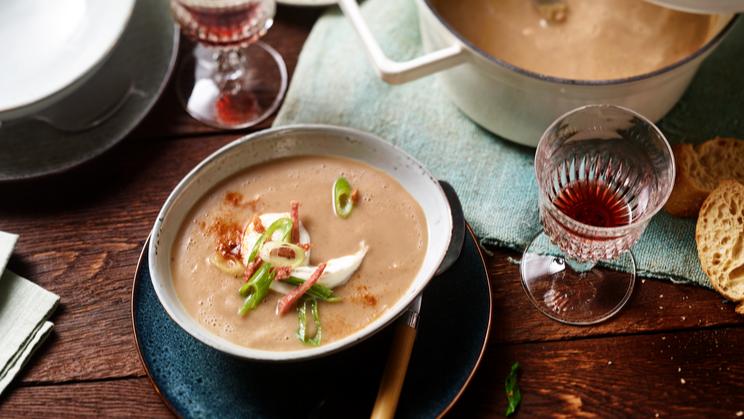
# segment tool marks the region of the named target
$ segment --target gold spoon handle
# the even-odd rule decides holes
[[[390,353],[388,358],[372,413],[370,419],[392,419],[395,415],[395,413],[405,378],[408,366],[416,336],[416,329],[409,326],[406,322],[398,321],[396,327],[395,335],[391,347]]]

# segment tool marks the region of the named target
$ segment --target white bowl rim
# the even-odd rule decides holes
[[[733,14],[729,22],[699,48],[692,53],[672,63],[658,69],[649,72],[622,78],[590,80],[584,79],[574,79],[548,75],[526,69],[510,63],[494,56],[479,48],[453,27],[432,5],[430,0],[418,0],[424,4],[446,30],[467,48],[475,52],[482,58],[491,63],[525,76],[543,81],[567,85],[594,86],[616,85],[645,80],[671,71],[691,61],[712,49],[721,42],[739,20],[740,14]]]
[[[161,208],[151,231],[148,250],[148,266],[152,283],[159,301],[170,318],[191,336],[216,350],[247,360],[279,362],[299,361],[322,357],[348,348],[374,335],[399,317],[431,281],[444,258],[451,238],[453,221],[448,199],[438,181],[424,165],[405,151],[374,134],[353,128],[326,124],[293,124],[261,130],[236,139],[212,153],[186,174],[172,191]],[[392,307],[362,329],[336,341],[316,347],[290,351],[275,351],[256,349],[237,345],[207,331],[194,320],[191,325],[180,321],[169,301],[159,287],[158,282],[171,279],[156,278],[155,262],[157,258],[156,248],[160,230],[168,211],[197,175],[224,154],[253,140],[284,133],[289,134],[295,132],[323,132],[343,136],[347,136],[372,142],[377,146],[386,148],[412,162],[423,175],[431,181],[436,192],[446,207],[446,226],[450,227],[445,233],[447,245],[432,265],[427,279],[423,281],[412,291],[408,290],[395,304],[401,308],[396,312]]]

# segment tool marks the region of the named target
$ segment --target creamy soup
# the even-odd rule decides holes
[[[289,295],[271,290],[255,308],[239,315],[246,300],[238,291],[246,283],[241,272],[247,267],[243,260],[250,252],[245,251],[247,237],[258,237],[257,223],[267,228],[277,219],[290,212],[290,201],[299,201],[299,219],[301,228],[297,246],[309,247],[309,256],[302,267],[292,268],[292,276],[301,276],[299,271],[305,269],[305,280],[324,261],[327,265],[318,283],[331,284],[335,302],[316,300],[322,331],[320,345],[333,342],[363,328],[392,306],[410,286],[421,266],[427,246],[427,223],[419,205],[398,182],[385,173],[360,162],[336,157],[304,156],[276,160],[254,167],[227,180],[214,189],[195,206],[181,228],[173,248],[171,265],[173,282],[180,301],[190,315],[211,332],[242,346],[270,350],[293,350],[305,348],[312,344],[298,338],[299,319],[297,307],[304,303],[298,302],[283,315],[276,314],[278,302]],[[351,212],[344,219],[334,211],[333,187],[338,177],[344,177],[355,191]],[[310,305],[306,304],[307,336],[315,331]],[[224,255],[222,261],[229,261],[229,270],[214,263],[216,255]],[[275,280],[285,291],[298,288]]]
[[[435,8],[454,29],[478,47],[493,56],[522,68],[543,74],[565,78],[591,80],[624,78],[650,72],[681,60],[701,47],[713,34],[713,17],[676,11],[657,6],[642,0],[564,0],[568,7],[567,19],[560,23],[546,24],[530,0],[431,0]]]

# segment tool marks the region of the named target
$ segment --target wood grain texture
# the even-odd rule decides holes
[[[519,258],[518,253],[505,250],[495,250],[488,264],[494,299],[494,320],[505,327],[496,327],[491,334],[496,342],[521,342],[566,339],[581,337],[630,334],[651,331],[691,329],[727,325],[744,326],[744,317],[734,313],[734,305],[726,301],[715,292],[693,285],[674,284],[664,281],[639,279],[629,302],[619,314],[608,321],[593,326],[575,327],[563,325],[544,316],[531,306],[521,284],[519,266],[509,262],[509,258]]]
[[[129,376],[143,372],[135,352],[131,326],[130,299],[132,278],[141,248],[161,206],[171,189],[200,160],[234,137],[224,136],[207,141],[197,138],[185,142],[190,145],[186,154],[176,141],[171,148],[166,142],[127,142],[92,166],[67,176],[27,185],[14,191],[17,198],[13,206],[0,204],[0,230],[15,232],[21,236],[9,267],[61,296],[61,304],[53,318],[55,328],[48,342],[37,355],[39,361],[26,370],[24,381],[55,382]]]
[[[510,344],[491,343],[474,380],[449,415],[454,418],[502,418],[505,405],[503,381],[512,362],[519,361],[522,366],[519,381],[523,400],[516,417],[657,417],[735,417],[744,407],[744,384],[740,378],[744,372],[740,354],[740,344],[744,338],[744,328],[726,328],[713,330],[700,330],[549,342]],[[137,378],[64,385],[24,386],[15,388],[0,402],[0,417],[41,416],[53,417],[84,416],[112,416],[165,417],[167,412],[147,380]]]
[[[56,382],[130,376],[143,373],[133,347],[129,310],[131,283],[138,256],[161,205],[178,181],[202,159],[241,134],[190,137],[167,141],[127,141],[114,152],[86,167],[65,176],[31,184],[0,188],[0,194],[17,196],[17,200],[0,202],[0,230],[19,233],[21,237],[10,267],[61,296],[61,306],[54,319],[56,326],[53,335],[23,379],[28,382]],[[517,266],[510,263],[508,258],[517,254],[498,249],[489,261],[493,286],[495,327],[493,333],[495,342],[549,341],[582,337],[744,324],[742,318],[733,313],[733,306],[726,304],[713,292],[697,287],[676,285],[650,280],[641,283],[626,309],[616,318],[595,327],[572,327],[559,324],[545,317],[531,306],[521,287]]]
[[[162,203],[178,181],[204,157],[250,130],[225,133],[201,125],[183,113],[171,86],[147,119],[129,138],[99,159],[63,175],[36,181],[0,186],[0,229],[20,234],[20,240],[9,267],[61,296],[61,305],[53,317],[56,329],[0,403],[0,417],[41,416],[133,416],[158,417],[170,415],[146,379],[134,346],[131,325],[130,300],[132,279],[139,253]],[[494,319],[491,340],[480,371],[453,412],[454,417],[501,417],[504,409],[503,380],[512,361],[517,360],[524,365],[521,381],[525,400],[518,416],[696,416],[733,416],[744,407],[742,380],[744,361],[740,350],[744,335],[744,319],[733,314],[733,307],[710,290],[650,280],[640,281],[627,307],[616,318],[594,327],[568,327],[549,320],[532,307],[522,289],[517,267],[508,260],[517,253],[496,249],[488,263],[493,285]],[[277,22],[265,40],[279,50],[292,71],[318,10],[280,7]]]
[[[173,416],[156,393],[148,380],[143,378],[111,380],[111,381],[15,388],[7,395],[0,399],[0,417],[7,419],[16,418],[113,418],[117,417],[128,418],[172,418]]]
[[[658,333],[628,336],[519,344],[503,344],[491,342],[476,377],[451,413],[451,417],[502,417],[505,409],[504,380],[512,363],[518,361],[521,366],[519,383],[523,398],[517,417],[656,417],[736,417],[737,412],[744,410],[744,367],[741,354],[741,343],[744,339],[744,328]]]

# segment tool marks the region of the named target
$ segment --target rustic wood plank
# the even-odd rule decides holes
[[[729,303],[713,291],[693,285],[672,284],[665,281],[639,279],[627,306],[615,317],[598,325],[586,327],[575,327],[564,325],[547,318],[530,305],[521,284],[518,265],[511,263],[508,258],[520,258],[516,252],[495,248],[493,256],[489,258],[489,273],[491,278],[494,303],[493,317],[497,325],[493,331],[493,339],[498,342],[518,342],[565,339],[590,336],[628,334],[657,330],[687,329],[726,325],[744,325],[744,317],[734,313],[734,305]]]
[[[503,380],[512,361],[519,361],[522,366],[520,381],[523,400],[517,417],[656,417],[696,416],[701,417],[733,417],[744,408],[744,383],[740,378],[744,371],[740,355],[740,345],[744,337],[744,328],[724,328],[712,330],[698,330],[668,334],[662,333],[564,341],[503,345],[492,342],[474,379],[452,411],[450,417],[502,417],[505,401],[503,393]],[[0,417],[41,416],[122,416],[167,417],[168,413],[146,378],[127,379],[63,385],[23,386],[12,389],[0,405]]]
[[[134,138],[160,138],[178,136],[213,134],[221,132],[193,119],[185,112],[176,95],[172,78],[171,83],[150,113],[140,125],[129,137]],[[290,80],[296,66],[299,55],[305,40],[316,19],[322,12],[323,8],[309,8],[283,7],[278,8],[274,25],[262,40],[275,48],[282,56],[286,63]],[[189,53],[193,47],[193,43],[183,37],[179,54],[179,58]],[[273,120],[273,116],[254,128],[232,132],[235,133],[246,133],[256,129],[269,127]]]
[[[171,417],[145,377],[134,347],[129,309],[132,277],[140,250],[162,202],[178,180],[206,155],[248,131],[220,133],[189,118],[181,108],[171,87],[141,126],[126,141],[102,158],[60,177],[0,187],[0,229],[22,234],[11,268],[62,296],[62,305],[54,316],[55,332],[35,356],[16,384],[0,400],[0,417],[136,416]],[[743,322],[714,292],[691,286],[680,286],[658,281],[641,282],[627,308],[617,318],[595,327],[578,328],[560,325],[542,316],[530,305],[521,288],[517,267],[508,262],[507,256],[518,256],[513,252],[498,249],[488,262],[493,284],[494,322],[492,337],[480,371],[453,412],[452,417],[501,417],[504,409],[503,378],[513,359],[521,362],[524,368],[521,381],[524,398],[520,416],[734,416],[744,409],[744,390],[740,378],[744,369],[740,347],[744,333]],[[265,39],[285,57],[291,75],[303,43],[320,10],[279,7],[276,24]]]
[[[177,146],[167,147],[166,142],[127,142],[117,152],[106,156],[91,166],[70,175],[31,184],[15,185],[0,190],[2,195],[17,198],[0,203],[0,230],[15,232],[22,235],[9,267],[61,296],[60,306],[53,319],[56,329],[28,369],[25,380],[54,382],[127,376],[143,372],[134,348],[130,312],[131,283],[140,251],[162,203],[180,178],[200,160],[234,137],[224,136],[206,141],[199,139],[190,140],[187,154]]]
[[[451,417],[502,417],[505,407],[504,380],[512,362],[518,361],[522,367],[519,382],[523,398],[517,417],[735,417],[744,409],[744,368],[741,355],[741,344],[744,340],[744,328],[728,328],[724,329],[651,334],[554,342],[505,345],[492,342],[475,378],[453,410]]]
[[[74,417],[106,418],[115,417],[172,418],[172,414],[155,392],[148,379],[144,378],[129,379],[60,385],[53,385],[13,388],[0,399],[0,418],[16,418],[43,417],[51,418]]]
[[[0,203],[0,230],[19,233],[21,237],[10,267],[62,296],[61,306],[54,319],[56,325],[54,333],[32,364],[23,380],[37,382],[56,382],[130,376],[142,372],[133,344],[129,308],[132,277],[140,250],[161,205],[178,180],[203,158],[240,134],[231,134],[166,141],[127,141],[114,152],[68,175],[30,184],[10,185],[0,188],[0,195],[15,198]],[[744,324],[733,312],[732,306],[723,304],[717,294],[704,289],[649,280],[639,286],[627,309],[615,319],[595,327],[572,327],[561,325],[544,317],[531,306],[521,287],[516,266],[509,263],[507,257],[516,253],[500,250],[489,261],[493,285],[494,307],[494,342],[546,341],[591,336]]]

